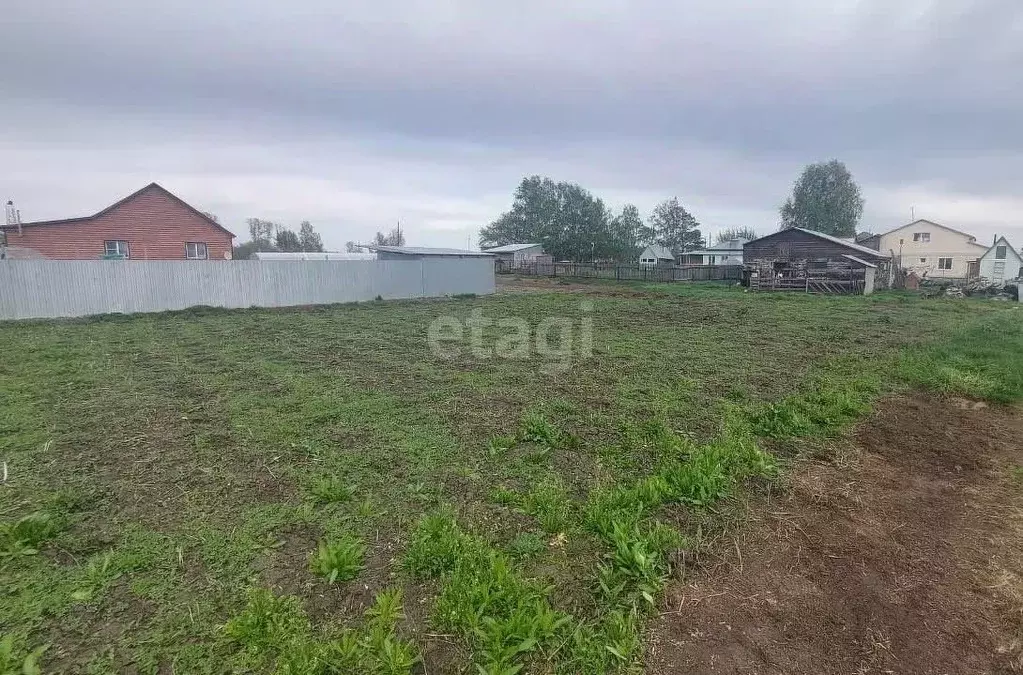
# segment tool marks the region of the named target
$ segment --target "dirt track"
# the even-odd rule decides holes
[[[690,581],[677,583],[666,598],[667,611],[655,622],[648,641],[648,673],[835,673],[960,673],[1023,672],[1023,415],[1023,411],[920,398],[881,401],[877,413],[855,429],[853,449],[831,463],[813,463],[791,476],[784,494],[752,506],[749,520],[703,569],[689,572]]]

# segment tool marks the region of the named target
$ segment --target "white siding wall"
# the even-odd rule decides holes
[[[996,248],[992,247],[981,259],[979,273],[981,277],[993,281],[1008,281],[1016,279],[1020,276],[1021,268],[1021,262],[1020,255],[1004,240],[998,243],[1006,246],[1006,256],[1003,260],[996,259]],[[996,268],[996,264],[1003,263],[1000,278]]]
[[[909,225],[881,237],[879,249],[883,255],[894,251],[895,261],[899,260],[900,250],[902,267],[929,278],[952,278],[961,279],[967,277],[969,262],[978,260],[984,253],[985,247],[970,243],[970,238],[963,235],[929,223],[920,222]],[[939,263],[940,258],[951,258],[951,269],[941,269]],[[929,234],[929,241],[914,241],[914,234]]]
[[[84,316],[93,314],[151,312],[182,309],[199,305],[232,308],[327,304],[370,300],[379,296],[385,299],[432,297],[467,293],[486,294],[495,292],[494,265],[491,258],[468,258],[459,260],[373,261],[125,261],[84,260],[80,261],[12,260],[0,262],[0,319],[13,319]]]

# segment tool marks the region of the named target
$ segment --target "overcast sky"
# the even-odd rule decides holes
[[[711,233],[725,226],[749,225],[766,234],[777,227],[777,211],[805,163],[838,158],[846,162],[867,199],[862,228],[881,232],[920,216],[975,233],[982,241],[1003,232],[1023,247],[1023,2],[1019,0],[649,0],[507,1],[294,0],[274,5],[243,0],[13,0],[4,4],[0,59],[0,197],[15,199],[26,221],[89,214],[154,180],[199,208],[213,212],[241,239],[247,238],[246,218],[256,216],[294,226],[308,218],[332,249],[401,223],[411,245],[460,246],[508,206],[522,176],[535,173],[580,183],[615,208],[632,201],[646,215],[658,201],[676,194]]]

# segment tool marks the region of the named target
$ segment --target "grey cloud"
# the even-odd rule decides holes
[[[985,200],[1001,211],[1023,172],[1023,7],[1017,0],[826,3],[790,0],[770,4],[723,0],[704,3],[602,0],[570,3],[389,2],[331,3],[313,0],[285,5],[255,5],[237,0],[173,3],[45,0],[6,8],[7,31],[1,47],[5,145],[21,148],[26,162],[44,167],[76,148],[107,147],[113,172],[120,146],[137,166],[224,181],[287,176],[311,182],[333,180],[389,209],[403,189],[422,201],[411,216],[441,228],[486,218],[523,173],[552,173],[610,195],[629,195],[647,203],[672,192],[705,206],[708,221],[746,217],[769,223],[803,162],[842,157],[864,185],[885,193],[878,203],[897,202],[901,189],[932,190],[936,203],[958,193]],[[358,207],[351,218],[370,218],[374,209]],[[977,222],[1005,220],[979,213]]]

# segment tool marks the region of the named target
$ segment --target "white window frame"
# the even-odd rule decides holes
[[[938,269],[947,271],[952,269],[954,264],[953,258],[949,257],[938,257]]]
[[[913,241],[921,243],[930,243],[930,232],[918,232],[913,234]]]
[[[185,258],[189,260],[208,260],[208,246],[206,242],[185,242]],[[189,247],[194,247],[195,255],[190,255]],[[202,246],[202,255],[199,254],[199,247]]]
[[[995,260],[1003,260],[1007,259],[1007,247],[1002,245],[997,245],[995,248]]]
[[[920,263],[922,263],[922,264],[927,262],[927,258],[926,257],[923,257],[919,258]]]
[[[119,255],[126,259],[130,257],[130,248],[127,240],[104,240],[104,254],[108,256],[114,256]],[[111,244],[113,244],[113,250],[111,250]],[[122,244],[123,246],[123,253],[122,250]]]

